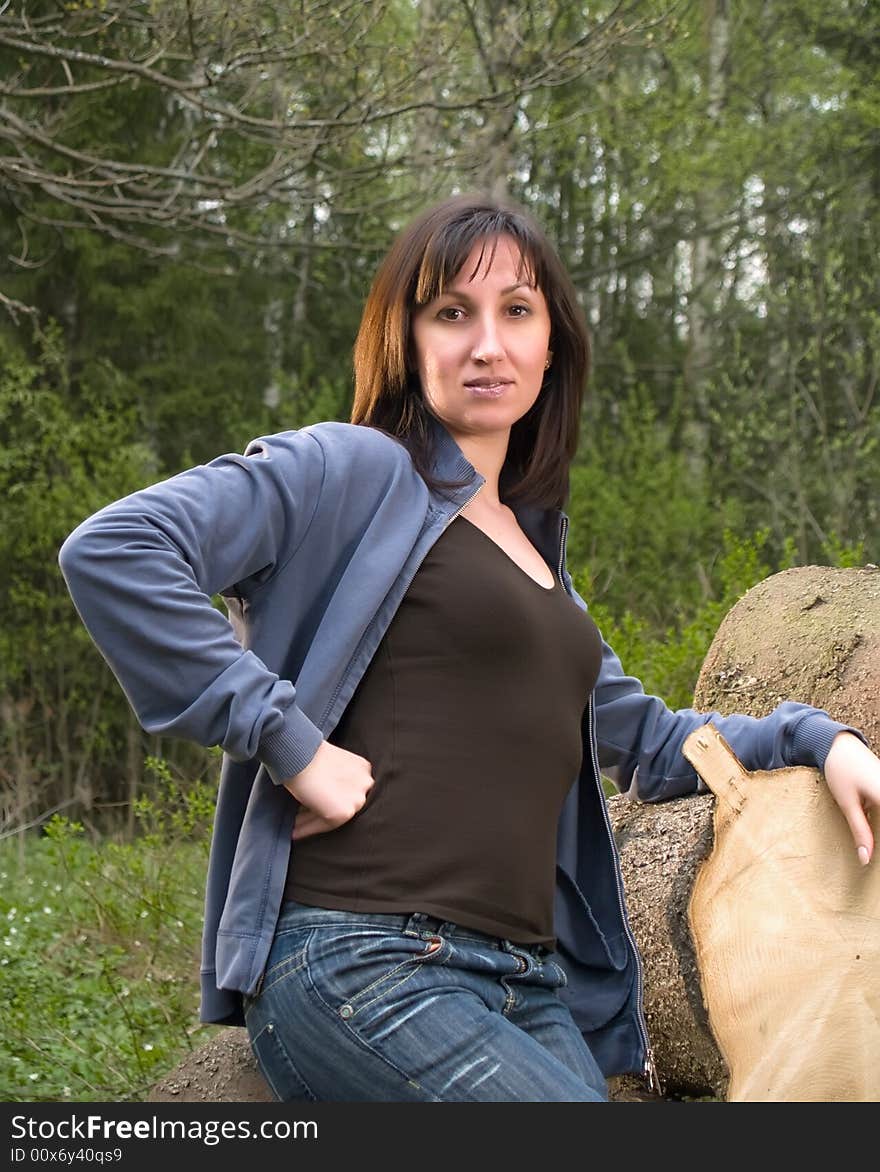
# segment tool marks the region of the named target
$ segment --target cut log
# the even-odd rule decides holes
[[[841,569],[820,566],[797,567],[772,575],[747,592],[723,619],[704,661],[695,690],[694,705],[698,710],[764,716],[783,700],[793,699],[825,709],[836,719],[860,728],[876,752],[880,747],[880,570],[876,567]]]
[[[875,1101],[880,1099],[880,868],[859,864],[847,824],[817,769],[790,768],[768,772],[746,772],[718,732],[710,724],[690,735],[683,751],[715,795],[713,854],[699,867],[690,904],[690,925],[710,1024],[730,1072],[729,1101]]]
[[[702,711],[741,712],[758,717],[768,714],[779,702],[790,698],[822,707],[836,719],[862,729],[873,749],[880,750],[880,571],[875,567],[850,569],[810,566],[787,570],[769,577],[744,595],[722,621],[704,661],[695,693],[694,707]],[[670,1094],[725,1098],[728,1086],[726,1065],[709,1029],[687,917],[687,906],[697,870],[713,843],[712,798],[707,796],[648,806],[612,797],[608,810],[619,847],[631,924],[644,961],[646,1018],[662,1085]]]
[[[663,1093],[674,1097],[725,1098],[728,1071],[712,1034],[702,997],[695,952],[689,935],[688,908],[697,866],[712,850],[712,795],[706,794],[650,805],[619,797],[609,798],[609,813],[619,853],[631,928],[643,960],[645,1018]],[[632,1092],[637,1083],[632,1077],[612,1081],[615,1096]]]

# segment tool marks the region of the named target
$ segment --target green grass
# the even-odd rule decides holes
[[[64,819],[53,819],[42,836],[28,838],[23,847],[9,842],[0,844],[0,996],[4,1025],[0,1054],[0,1101],[134,1101],[143,1098],[151,1085],[212,1032],[197,1022],[199,953],[212,795],[211,788],[198,784],[184,791],[172,782],[161,762],[153,762],[158,797],[138,804],[141,833],[134,843],[88,841],[81,826]]]

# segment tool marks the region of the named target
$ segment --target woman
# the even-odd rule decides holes
[[[565,499],[590,351],[571,282],[539,227],[524,213],[481,199],[455,198],[429,210],[400,235],[380,268],[367,301],[355,351],[356,392],[351,424],[324,423],[271,437],[111,505],[80,526],[62,548],[61,563],[80,613],[148,730],[225,747],[205,907],[202,1019],[246,1025],[262,1068],[279,1098],[439,1101],[602,1101],[606,1074],[651,1070],[638,956],[625,916],[619,868],[602,795],[599,768],[642,798],[655,800],[696,791],[699,782],[679,750],[691,730],[711,718],[749,769],[804,763],[822,767],[865,863],[874,849],[865,809],[880,802],[880,763],[857,735],[810,706],[786,702],[764,719],[670,711],[624,672],[597,632],[565,569]],[[230,623],[209,602],[217,591],[225,596]]]

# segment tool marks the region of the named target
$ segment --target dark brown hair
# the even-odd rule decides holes
[[[519,247],[522,270],[545,297],[550,314],[552,363],[534,406],[512,426],[502,481],[505,498],[561,508],[568,496],[568,470],[577,448],[581,404],[589,368],[590,348],[586,324],[572,283],[552,245],[533,218],[520,209],[480,196],[457,196],[429,208],[400,233],[379,268],[366,301],[354,351],[355,391],[350,422],[376,427],[400,439],[410,451],[416,468],[433,489],[452,487],[432,476],[430,410],[425,403],[412,354],[412,311],[438,297],[459,272],[474,246],[481,243],[491,250],[501,235],[511,237]]]

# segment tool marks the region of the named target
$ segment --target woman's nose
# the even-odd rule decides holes
[[[479,327],[476,334],[471,354],[474,361],[482,363],[489,363],[497,360],[503,356],[504,350],[497,324],[494,319],[479,319]]]

